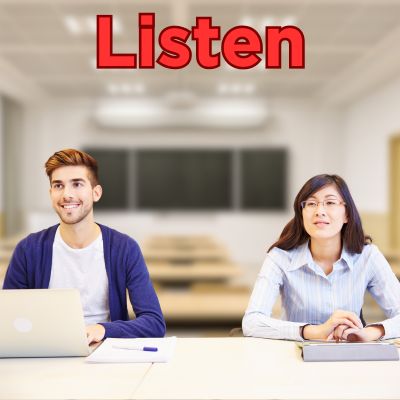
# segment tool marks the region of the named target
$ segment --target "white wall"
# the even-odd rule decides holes
[[[4,211],[4,176],[3,178],[4,170],[4,130],[3,103],[3,99],[0,95],[0,216]],[[1,232],[1,227],[0,230]]]
[[[3,135],[4,155],[2,162],[4,167],[3,176],[5,189],[4,193],[5,229],[6,235],[13,235],[19,233],[24,225],[24,216],[28,209],[25,205],[27,204],[24,183],[26,180],[25,172],[28,168],[29,159],[32,157],[31,150],[35,150],[26,147],[26,139],[28,130],[26,128],[24,114],[25,110],[24,105],[10,98],[4,98],[3,105],[4,130]]]
[[[345,153],[345,173],[359,208],[364,212],[385,213],[389,212],[389,140],[392,135],[400,135],[400,79],[397,79],[347,108],[346,116],[344,149]]]
[[[108,224],[135,237],[140,241],[147,235],[158,232],[193,233],[211,233],[227,245],[237,261],[260,263],[265,254],[265,250],[277,237],[285,224],[292,216],[291,207],[294,197],[304,182],[313,175],[325,172],[332,173],[343,173],[343,152],[341,151],[343,130],[341,114],[331,109],[327,109],[306,99],[277,99],[269,104],[271,119],[263,131],[255,132],[232,133],[226,132],[151,132],[135,133],[124,131],[101,131],[90,120],[93,103],[83,99],[60,100],[31,107],[27,114],[27,125],[29,129],[26,133],[27,147],[29,151],[29,161],[25,163],[24,180],[23,184],[25,207],[28,212],[26,229],[32,232],[57,220],[51,213],[48,195],[48,180],[44,173],[43,164],[52,153],[63,148],[70,147],[98,146],[135,148],[140,147],[226,147],[230,148],[252,146],[286,147],[289,151],[289,174],[288,201],[290,205],[287,212],[277,213],[232,212],[183,214],[161,213],[142,214],[142,213],[97,214],[97,220]]]

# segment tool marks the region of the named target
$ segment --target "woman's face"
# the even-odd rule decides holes
[[[341,196],[335,185],[331,184],[324,187],[310,196],[306,201],[302,210],[303,221],[304,227],[306,231],[312,239],[332,239],[338,237],[340,240],[340,233],[344,223],[347,223],[348,219],[345,205]]]

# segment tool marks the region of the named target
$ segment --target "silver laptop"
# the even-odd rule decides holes
[[[0,290],[0,357],[50,357],[73,356],[87,356],[90,352],[87,342],[80,295],[77,289],[20,289],[16,290]]]

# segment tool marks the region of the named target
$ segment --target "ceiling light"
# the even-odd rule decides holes
[[[281,22],[281,26],[295,26],[297,23],[297,18],[293,16],[289,16],[282,18]]]
[[[218,95],[219,94],[226,94],[228,92],[228,88],[226,84],[222,83],[220,83],[217,88]]]
[[[99,71],[99,69],[97,69],[97,62],[96,57],[91,57],[89,61],[90,65],[94,70]]]
[[[127,84],[121,84],[120,89],[121,93],[127,95],[125,94],[130,94],[132,92],[132,88],[131,85]]]
[[[132,94],[141,94],[145,93],[146,89],[144,85],[141,83],[134,84],[122,83],[109,83],[106,87],[107,92],[112,95],[122,95],[124,96]]]
[[[253,26],[254,20],[252,17],[248,16],[245,16],[239,21],[239,25],[250,26],[251,28],[252,24]]]
[[[273,26],[277,25],[277,23],[274,17],[269,16],[264,18],[263,18],[260,23],[260,30],[263,31],[265,30],[265,27],[269,26]]]
[[[133,92],[139,94],[143,94],[145,91],[145,86],[141,83],[137,83],[139,84],[134,85],[133,90]]]
[[[231,86],[231,90],[230,90],[232,94],[240,94],[242,91],[242,85],[240,84],[234,84]]]
[[[81,27],[79,22],[76,17],[70,16],[66,16],[64,19],[64,23],[68,31],[72,34],[77,35],[81,33]]]
[[[100,126],[104,128],[141,129],[160,129],[181,128],[186,127],[211,129],[209,128],[225,129],[229,131],[236,129],[258,128],[264,125],[268,117],[268,108],[264,101],[255,98],[249,99],[218,99],[208,98],[198,99],[189,106],[185,107],[178,107],[170,102],[170,98],[161,98],[124,99],[110,99],[99,102],[93,112],[93,119]]]
[[[122,32],[122,25],[120,21],[121,20],[114,16],[113,19],[113,33],[117,35],[121,34]]]
[[[247,83],[249,84],[245,84],[243,88],[244,93],[249,94],[253,94],[255,91],[255,85],[251,83]]]
[[[111,83],[109,84],[108,84],[106,88],[108,93],[112,95],[114,95],[118,93],[118,89],[117,85],[116,85],[112,83]]]
[[[84,35],[82,34],[96,35],[97,31],[97,23],[96,16],[88,16],[78,17],[70,15],[64,18],[64,24],[67,28],[68,32],[74,35]],[[113,34],[118,35],[122,33],[122,25],[119,19],[114,16],[113,19]]]
[[[84,21],[85,21],[86,30],[91,33],[94,34],[96,34],[97,30],[97,25],[96,16],[87,16],[89,17],[85,17]]]

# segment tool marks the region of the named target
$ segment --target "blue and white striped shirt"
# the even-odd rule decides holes
[[[307,243],[287,252],[275,247],[267,255],[256,281],[242,324],[244,335],[249,336],[282,339],[302,340],[299,331],[300,326],[307,324],[323,324],[335,310],[339,309],[353,312],[359,316],[363,303],[365,290],[368,290],[386,314],[388,319],[377,323],[384,325],[386,339],[400,336],[400,284],[387,261],[375,245],[365,245],[361,254],[352,254],[343,249],[340,259],[334,263],[332,272],[328,275],[314,262]],[[280,320],[271,317],[272,308],[279,294],[281,295],[283,312]]]

